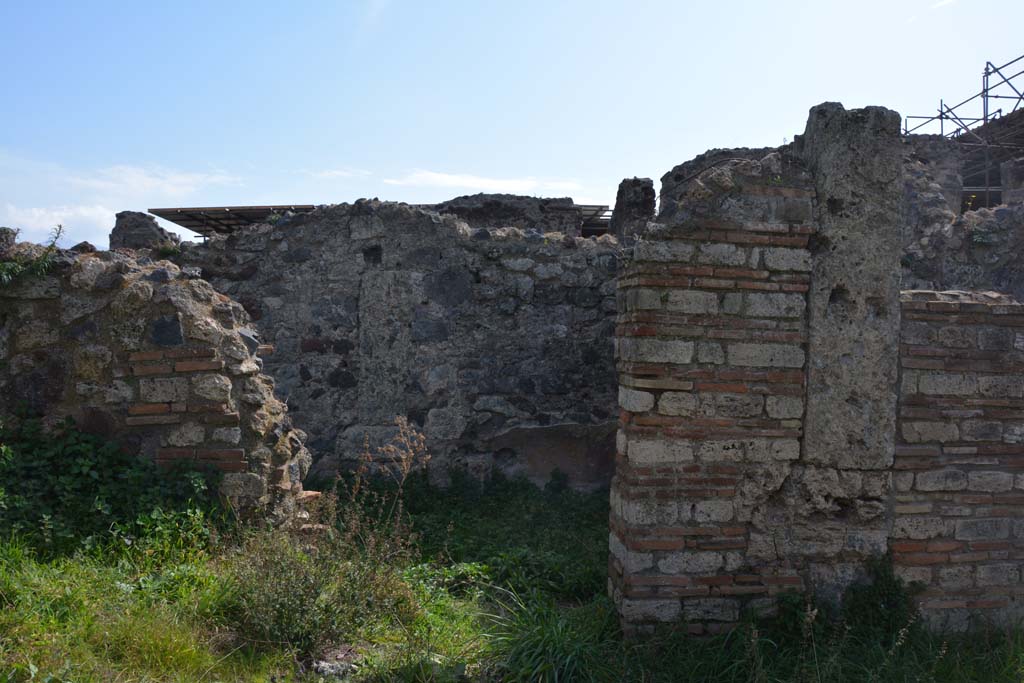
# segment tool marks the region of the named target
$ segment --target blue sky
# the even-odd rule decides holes
[[[619,179],[633,175],[655,177],[710,147],[779,145],[802,130],[809,107],[826,100],[842,101],[848,108],[880,103],[904,113],[932,113],[941,97],[954,101],[976,92],[986,59],[1000,64],[1023,53],[1024,2],[1013,0],[700,1],[432,2],[397,0],[353,0],[349,2],[54,2],[3,0],[0,5],[0,224],[21,228],[27,238],[41,240],[55,222],[65,224],[68,244],[87,239],[104,248],[115,211],[153,207],[286,203],[335,203],[366,197],[425,203],[480,191],[505,191],[611,204]]]

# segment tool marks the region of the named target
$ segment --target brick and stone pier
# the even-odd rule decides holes
[[[659,215],[645,227],[619,280],[617,343],[620,419],[611,502],[609,589],[627,633],[645,633],[661,623],[683,623],[691,633],[714,633],[733,628],[745,610],[770,610],[781,591],[805,591],[836,605],[847,586],[865,579],[867,559],[890,554],[899,577],[924,584],[919,603],[925,620],[932,628],[960,630],[983,624],[1011,625],[1024,614],[1024,306],[1008,295],[982,291],[899,291],[907,268],[981,281],[972,260],[999,256],[959,252],[963,243],[986,245],[988,213],[946,229],[958,240],[944,267],[929,270],[906,254],[929,245],[929,238],[912,238],[907,197],[926,192],[942,203],[941,185],[933,181],[926,158],[899,137],[899,116],[880,107],[849,111],[836,104],[812,108],[806,131],[793,145],[777,149],[714,150],[676,168],[663,178]],[[1009,221],[1014,211],[997,208],[992,219]],[[987,228],[956,236],[965,224]]]
[[[693,216],[681,224],[655,227],[635,248],[635,257],[621,277],[617,356],[620,381],[621,430],[618,436],[617,471],[612,490],[611,589],[627,624],[687,619],[696,632],[726,629],[740,617],[738,597],[770,597],[786,587],[801,586],[801,577],[789,567],[768,559],[775,553],[753,519],[768,492],[781,483],[800,454],[806,375],[807,309],[813,188],[799,162],[776,153],[757,159],[721,160],[695,180],[691,193],[700,198],[706,185],[729,186],[729,216]]]

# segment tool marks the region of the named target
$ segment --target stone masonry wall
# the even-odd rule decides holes
[[[894,464],[894,514],[890,545],[898,572],[907,581],[919,581],[927,587],[920,600],[925,615],[934,627],[958,630],[990,623],[1010,627],[1024,615],[1024,586],[1020,570],[1024,556],[1024,337],[1024,305],[998,294],[910,291],[902,296],[900,429]]]
[[[612,354],[618,248],[611,238],[584,239],[520,228],[474,227],[459,218],[401,204],[361,201],[353,205],[337,205],[273,225],[257,225],[183,249],[182,262],[197,265],[216,288],[244,304],[263,338],[276,348],[265,364],[297,425],[309,433],[311,450],[320,458],[314,469],[326,476],[358,455],[367,436],[373,444],[392,435],[395,415],[406,415],[426,433],[435,473],[443,477],[448,466],[464,466],[482,476],[494,468],[509,474],[524,474],[542,484],[556,467],[567,473],[575,486],[606,486],[611,474],[615,424],[615,381]]]
[[[656,622],[686,620],[696,632],[715,632],[735,625],[741,604],[802,584],[802,579],[781,556],[804,552],[799,528],[783,529],[785,510],[770,499],[788,478],[800,454],[806,375],[807,295],[811,261],[808,249],[813,191],[799,161],[788,155],[774,152],[759,159],[736,158],[747,150],[736,150],[694,177],[686,190],[687,219],[670,225],[652,225],[634,249],[634,258],[619,280],[618,360],[621,412],[616,474],[612,487],[610,576],[612,594],[628,627],[641,630]]]
[[[273,397],[273,381],[261,372],[260,348],[241,306],[217,292],[206,282],[172,264],[115,252],[58,254],[55,269],[46,277],[30,278],[0,289],[0,413],[9,414],[24,406],[52,423],[69,416],[82,428],[119,442],[123,447],[162,464],[188,459],[224,471],[222,491],[245,514],[259,509],[282,518],[293,506],[309,461],[302,432],[291,429],[285,406]],[[24,243],[13,249],[35,254],[42,248]]]
[[[898,573],[925,586],[920,607],[934,628],[961,629],[987,622],[1009,625],[1022,616],[1024,468],[1018,461],[1024,441],[1024,306],[1013,298],[1024,284],[1015,261],[1022,205],[955,213],[947,205],[957,186],[956,159],[943,159],[944,141],[901,139],[898,114],[876,107],[850,111],[835,103],[812,108],[806,130],[792,145],[775,150],[713,150],[673,169],[662,179],[661,212],[641,236],[620,279],[617,349],[621,409],[611,515],[609,589],[627,631],[644,632],[663,622],[684,622],[696,634],[730,629],[746,610],[765,610],[779,591],[805,590],[836,604],[847,586],[864,578],[865,560],[892,552]],[[963,282],[970,288],[993,284],[1009,293],[901,291],[901,278],[915,284]]]

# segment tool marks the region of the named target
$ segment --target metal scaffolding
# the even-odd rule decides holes
[[[938,134],[965,146],[965,164],[961,174],[965,182],[964,193],[973,208],[992,205],[999,202],[1002,192],[998,165],[1011,158],[1024,154],[1024,69],[1011,73],[1014,66],[1024,66],[1024,54],[1000,66],[987,61],[982,76],[982,90],[953,106],[940,99],[937,114],[929,116],[907,116],[904,120],[904,134]]]

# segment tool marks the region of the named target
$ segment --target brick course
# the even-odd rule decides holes
[[[929,621],[938,627],[965,628],[975,620],[1009,624],[1023,615],[1024,591],[1019,570],[1024,551],[1024,482],[1017,474],[1024,469],[1024,352],[1013,345],[1019,334],[1024,333],[1024,306],[997,295],[909,291],[902,294],[901,367],[898,438],[894,466],[904,478],[895,499],[891,547],[898,574],[926,585],[921,604]],[[917,360],[923,356],[934,360],[925,365]]]
[[[761,221],[728,224],[709,218],[670,228],[660,241],[641,241],[619,281],[619,313],[616,332],[621,426],[617,441],[617,466],[612,488],[610,577],[612,593],[628,630],[644,630],[658,622],[688,620],[694,632],[716,632],[737,622],[743,604],[802,586],[804,580],[787,566],[755,560],[751,552],[751,510],[741,490],[776,474],[774,469],[799,457],[805,383],[807,287],[810,257],[805,247],[812,227],[801,222]],[[810,205],[809,192],[802,185],[763,185],[763,180],[747,183],[733,201],[772,206],[785,200]]]

